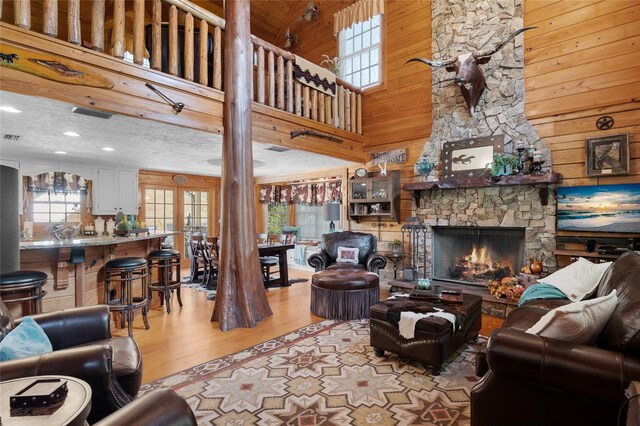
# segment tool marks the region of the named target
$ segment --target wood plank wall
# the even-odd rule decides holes
[[[554,171],[562,173],[564,178],[563,186],[640,182],[640,51],[640,3],[633,0],[607,1],[555,1],[525,0],[525,25],[533,25],[539,28],[525,33],[525,68],[526,114],[552,152]],[[594,178],[585,176],[585,138],[629,132],[630,141],[631,173],[627,176]],[[601,115],[611,115],[615,121],[614,128],[604,131],[598,130],[594,124]]]

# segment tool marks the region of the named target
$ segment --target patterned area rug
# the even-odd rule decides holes
[[[283,425],[302,426],[355,425],[468,425],[470,421],[469,390],[478,379],[474,373],[475,353],[485,345],[487,339],[481,338],[465,346],[448,360],[439,376],[432,376],[421,364],[390,355],[381,359],[375,356],[370,346],[368,320],[341,322],[327,320],[298,330],[235,354],[211,361],[145,385],[141,389],[141,394],[154,389],[171,388],[187,400],[201,425]]]

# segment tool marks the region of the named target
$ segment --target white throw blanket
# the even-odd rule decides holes
[[[335,96],[336,79],[336,75],[327,69],[308,61],[296,55],[295,64],[304,75],[300,75],[298,72],[294,73],[296,80],[303,84],[329,95]],[[322,82],[322,85],[317,83]]]
[[[454,314],[448,313],[439,308],[434,308],[439,312],[435,312],[423,314],[411,312],[401,312],[401,317],[399,323],[399,332],[401,336],[407,339],[412,339],[415,335],[415,328],[416,324],[420,319],[433,316],[442,318],[452,323],[453,331],[455,334],[456,326],[456,318]]]

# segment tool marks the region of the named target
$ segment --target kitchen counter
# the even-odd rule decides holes
[[[96,246],[101,246],[125,243],[135,241],[141,241],[162,238],[177,234],[176,232],[168,232],[160,233],[145,234],[147,233],[124,237],[120,236],[90,236],[82,237],[70,240],[52,240],[30,241],[20,241],[20,250],[26,250],[48,248],[70,248]]]
[[[130,257],[146,258],[149,252],[160,249],[164,239],[180,232],[155,233],[124,237],[117,236],[85,237],[69,240],[24,241],[20,243],[20,270],[40,270],[49,276],[44,288],[47,294],[43,299],[43,312],[47,312],[74,307],[89,306],[103,303],[104,295],[104,264],[115,258]],[[159,304],[159,299],[155,298],[153,302]]]

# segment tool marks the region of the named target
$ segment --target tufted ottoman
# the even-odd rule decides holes
[[[418,302],[416,304],[443,309],[447,312],[456,312],[458,324],[455,331],[451,322],[439,317],[428,317],[420,319],[416,322],[414,338],[407,339],[400,335],[397,319],[386,302],[378,303],[371,307],[370,334],[371,344],[377,356],[384,356],[385,350],[403,356],[422,362],[434,375],[438,375],[444,361],[469,340],[477,338],[481,327],[481,307],[482,297],[465,293],[461,304],[452,304],[448,307],[446,302],[435,303],[427,302]]]
[[[318,316],[329,319],[350,320],[368,318],[370,307],[379,301],[379,278],[377,274],[363,270],[326,270],[312,275],[311,296],[311,303],[310,308],[312,313]]]

